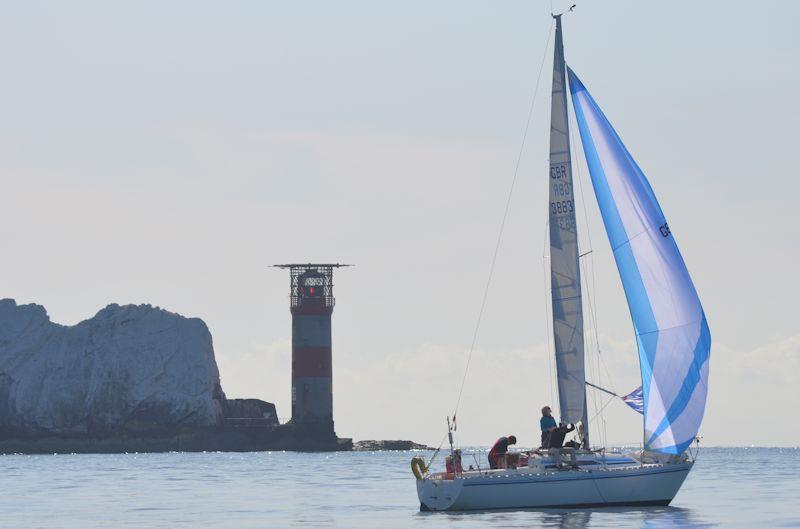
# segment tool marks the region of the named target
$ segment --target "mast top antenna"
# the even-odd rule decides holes
[[[572,12],[577,5],[578,4],[572,4],[567,11],[564,11],[558,14],[554,14],[551,10],[551,15],[553,18],[557,18],[568,12]]]

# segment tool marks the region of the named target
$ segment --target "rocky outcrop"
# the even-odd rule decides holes
[[[431,447],[408,440],[364,440],[353,443],[353,451],[395,451],[418,450],[434,450]]]
[[[228,399],[224,401],[223,412],[226,427],[275,427],[279,426],[279,422],[274,404],[257,399]]]
[[[72,326],[64,326],[51,322],[44,308],[35,304],[17,305],[13,299],[0,300],[0,437],[48,435],[82,435],[105,436],[173,432],[185,427],[213,426],[222,423],[224,400],[209,330],[201,319],[184,317],[149,305],[109,305],[91,318]]]

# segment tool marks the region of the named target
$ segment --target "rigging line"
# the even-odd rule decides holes
[[[553,28],[551,21],[544,51],[531,101],[520,147],[500,226],[487,280],[485,286],[472,340],[468,353],[466,365],[453,415],[456,415],[462,398],[469,367],[476,342],[490,287],[494,272],[495,266],[501,243],[503,233],[508,215],[522,157],[540,84],[542,72],[546,59]]]
[[[595,342],[598,354],[600,353],[600,347],[597,327],[596,294],[596,282],[595,269],[593,261],[593,245],[591,237],[591,232],[588,220],[588,212],[583,184],[583,176],[580,163],[573,164],[577,168],[578,178],[586,237],[590,249],[582,255],[591,255],[589,265],[591,272],[591,294],[587,288],[587,297],[589,297],[589,306],[594,334]],[[576,139],[571,134],[570,141],[573,152],[576,152]],[[587,274],[587,280],[589,279]]]
[[[585,381],[585,385],[586,385],[612,396],[622,398],[621,396],[614,392],[606,389],[595,384]]]
[[[432,464],[442,447],[447,437],[446,433],[442,438],[439,444],[439,445],[434,452],[434,453],[426,466],[427,469],[430,469]]]
[[[608,405],[609,404],[617,398],[615,397],[609,397],[607,401],[603,404],[598,412],[590,419],[590,423],[602,413],[603,411]]]
[[[577,170],[584,224],[587,242],[589,247],[588,251],[584,252],[581,256],[586,255],[593,254],[593,246],[591,236],[591,232],[588,220],[588,210],[586,204],[585,194],[583,184],[583,175],[580,162],[574,164]],[[597,330],[596,309],[594,298],[596,298],[595,289],[596,280],[593,263],[593,255],[590,258],[590,266],[592,273],[592,289],[593,293],[590,297],[590,310],[592,314],[596,345],[599,353],[599,343]],[[576,142],[574,135],[570,135],[571,148],[572,152],[577,152],[576,147]]]
[[[583,183],[583,175],[581,163],[577,160],[571,165],[576,169],[581,204],[583,212],[583,221],[588,249],[578,257],[589,256],[587,264],[589,270],[585,267],[581,267],[582,273],[585,279],[586,289],[586,295],[588,303],[588,328],[594,332],[589,332],[589,342],[594,341],[595,362],[590,358],[588,362],[589,371],[595,370],[598,379],[601,378],[600,365],[601,361],[607,374],[608,370],[600,353],[600,348],[597,317],[596,298],[596,280],[591,232],[588,219],[588,212]],[[605,418],[602,414],[602,408],[598,408],[598,400],[592,396],[591,401],[595,414],[590,425],[599,414],[602,427],[598,428],[603,445],[606,444],[607,427]],[[574,135],[569,135],[571,153],[577,153],[577,141]],[[578,130],[577,126],[572,130]]]
[[[602,372],[605,372],[609,385],[615,389],[615,385],[607,364],[601,352],[599,337],[597,311],[597,291],[596,268],[594,261],[593,245],[588,217],[588,212],[583,183],[584,176],[581,163],[577,161],[573,165],[576,169],[578,179],[586,238],[589,248],[584,254],[588,256],[589,273],[585,273],[587,286],[586,290],[592,333],[590,337],[594,339],[594,346],[596,370],[598,381],[602,382]],[[592,398],[593,407],[595,412],[595,417],[599,416],[601,425],[600,431],[603,445],[607,444],[607,422],[603,410],[605,406],[598,408],[598,399]],[[577,152],[577,140],[574,135],[570,135],[571,152]],[[573,115],[573,123],[578,127]],[[589,365],[593,364],[590,359]]]
[[[549,394],[550,398],[550,406],[554,405],[554,377],[552,365],[552,358],[553,356],[550,344],[551,329],[550,324],[550,301],[547,294],[548,292],[547,269],[547,256],[543,254],[543,283],[545,295],[543,298],[545,306],[545,317],[547,353],[548,369]],[[545,230],[547,231],[549,222],[545,222]],[[547,241],[546,233],[544,240]]]

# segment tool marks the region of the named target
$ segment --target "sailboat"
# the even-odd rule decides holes
[[[549,224],[552,312],[560,422],[578,425],[579,440],[569,448],[553,447],[531,451],[507,468],[466,470],[452,467],[448,472],[430,473],[424,462],[412,461],[421,509],[434,511],[561,507],[669,505],[695,463],[690,448],[696,439],[705,410],[711,338],[703,309],[674,237],[649,182],[586,87],[565,62],[561,15],[553,15],[556,24],[552,84],[549,174]],[[631,452],[618,452],[590,446],[587,401],[587,382],[585,374],[583,304],[569,132],[567,86],[570,94],[592,184],[628,303],[637,343],[642,385],[623,399],[643,416],[643,449]],[[451,459],[456,457],[451,434]]]

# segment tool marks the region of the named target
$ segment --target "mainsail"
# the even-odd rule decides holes
[[[644,437],[646,449],[673,454],[681,454],[695,439],[703,417],[706,401],[711,337],[702,306],[666,219],[648,181],[597,104],[572,70],[568,69],[573,104],[594,189],[621,278],[632,317],[638,344],[644,405]]]
[[[589,428],[585,423],[585,386],[583,320],[578,246],[572,176],[568,122],[565,67],[560,14],[556,18],[556,32],[553,71],[551,110],[549,193],[549,217],[551,280],[553,327],[561,421],[573,424],[583,420],[584,442],[587,438]]]

